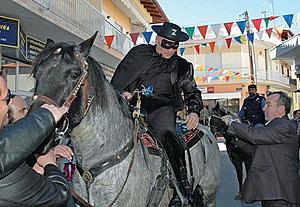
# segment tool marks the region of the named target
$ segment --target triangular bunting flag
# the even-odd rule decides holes
[[[195,27],[186,27],[185,29],[190,38],[191,40],[194,34]]]
[[[197,53],[200,54],[200,45],[194,45],[194,47]]]
[[[106,35],[108,36],[104,36],[104,37],[106,41],[106,43],[109,49],[111,48],[112,43],[115,36],[116,35]]]
[[[121,47],[122,48],[124,44],[126,38],[126,34],[118,34],[117,36],[116,34],[116,39],[117,45]]]
[[[233,38],[239,43],[242,44],[241,40],[241,36],[237,36]]]
[[[209,42],[209,43],[211,50],[212,54],[214,51],[215,45],[215,41],[213,42]]]
[[[247,33],[247,36],[248,38],[251,42],[253,45],[254,39],[254,33]]]
[[[258,30],[256,31],[260,31],[260,27],[262,20],[263,19],[260,18],[256,19],[252,19],[252,20],[254,27]]]
[[[204,25],[202,26],[198,26],[198,29],[202,36],[204,40],[205,39],[208,27],[208,25]]]
[[[185,49],[186,48],[180,48],[180,52],[181,56],[183,56]]]
[[[199,71],[203,71],[204,69],[204,65],[200,65],[199,67]]]
[[[286,14],[288,15],[283,15],[284,20],[285,20],[289,27],[290,29],[291,27],[291,26],[293,19],[294,14]]]
[[[207,81],[210,82],[212,78],[213,77],[207,77]]]
[[[281,39],[283,31],[283,27],[277,27],[276,30],[277,33],[279,38]]]
[[[258,36],[259,40],[262,40],[262,37],[264,33],[264,31],[258,31],[260,32],[256,32],[257,36]]]
[[[202,43],[201,45],[205,47],[207,47],[207,43]]]
[[[242,34],[244,33],[246,26],[246,21],[239,21],[235,23],[238,25],[238,26]]]
[[[246,36],[245,35],[241,35],[240,38],[242,44],[245,44],[246,42]]]
[[[225,39],[226,41],[226,43],[229,50],[231,45],[232,39],[232,38],[227,38]]]
[[[271,38],[271,36],[273,28],[270,28],[266,29],[266,31],[267,35],[268,33],[269,38]]]
[[[228,82],[230,78],[230,76],[225,76],[226,82]]]
[[[227,22],[229,23],[224,23],[224,25],[228,34],[228,36],[230,36],[231,30],[233,23],[234,22]]]
[[[219,35],[220,30],[221,26],[221,24],[214,24],[212,25],[211,26],[211,27],[216,37],[220,36]]]
[[[215,68],[212,67],[208,68],[208,70],[209,72],[215,70],[213,69]]]
[[[268,17],[264,18],[264,19],[266,27],[267,28],[268,28],[269,22],[270,21],[269,17]]]
[[[203,77],[202,78],[203,82],[205,82],[207,78],[205,76]]]
[[[279,17],[277,16],[271,16],[269,17],[270,21],[271,21]]]
[[[143,33],[145,39],[148,44],[150,43],[150,41],[153,31],[149,31],[147,32],[143,32]]]
[[[135,46],[140,33],[136,32],[138,33],[130,33],[130,38],[131,36],[132,41],[134,44]]]

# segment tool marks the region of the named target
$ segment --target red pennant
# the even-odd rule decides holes
[[[271,21],[279,17],[277,16],[270,16],[269,19]]]
[[[200,54],[200,45],[194,45],[194,47],[198,54]]]
[[[232,26],[233,26],[233,22],[227,22],[229,23],[224,23],[224,25],[228,33],[228,35],[230,35]]]
[[[266,31],[267,35],[268,33],[269,39],[271,36],[273,28],[270,28],[266,29]]]
[[[208,25],[203,25],[205,26],[198,26],[198,29],[201,34],[203,38],[204,39],[205,39],[208,27]]]
[[[115,36],[116,35],[107,35],[109,36],[104,36],[105,39],[108,47],[110,50],[111,46],[111,45]]]
[[[130,38],[131,36],[132,41],[134,44],[135,46],[140,33],[136,32],[138,33],[130,33]]]
[[[212,54],[214,51],[215,45],[215,41],[213,42],[209,42],[209,43],[211,50]]]
[[[230,48],[232,40],[232,38],[226,38],[226,40],[225,38],[228,49]]]
[[[213,69],[215,68],[211,67],[207,69],[209,70],[207,71],[210,71],[215,70]]]
[[[207,79],[207,77],[203,76],[205,77],[202,77],[203,82],[205,82]]]
[[[252,19],[252,23],[253,21],[254,27],[258,30],[256,31],[260,31],[260,27],[262,20],[262,18],[258,18],[260,19]]]
[[[231,76],[225,76],[226,81],[229,81],[230,77]]]

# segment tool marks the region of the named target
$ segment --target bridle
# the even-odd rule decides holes
[[[74,57],[75,55],[75,59],[76,59],[81,63],[83,70],[78,81],[77,81],[76,85],[75,85],[65,101],[64,102],[62,106],[69,108],[77,96],[78,93],[81,87],[84,86],[85,109],[85,113],[87,109],[88,111],[89,106],[88,105],[88,83],[87,79],[88,71],[89,66],[86,60],[79,52],[75,52]],[[58,106],[58,104],[52,99],[46,96],[42,95],[35,95],[33,99],[34,99],[33,102],[38,101],[52,105]]]

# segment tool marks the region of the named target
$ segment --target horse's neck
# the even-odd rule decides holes
[[[86,117],[82,121],[79,126],[74,129],[72,134],[74,142],[76,152],[81,160],[83,165],[92,165],[95,161],[99,161],[99,157],[104,158],[109,156],[121,150],[130,140],[132,137],[133,122],[129,118],[124,116],[120,108],[121,108],[114,94],[108,97],[108,103],[106,107],[102,108],[94,104],[91,108]]]

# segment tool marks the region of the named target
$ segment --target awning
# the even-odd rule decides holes
[[[202,96],[203,100],[220,99],[233,99],[235,98],[240,99],[241,97],[241,92],[231,92],[227,93],[202,93]]]

